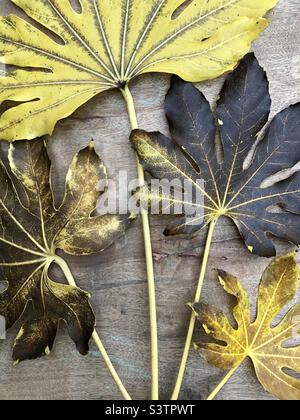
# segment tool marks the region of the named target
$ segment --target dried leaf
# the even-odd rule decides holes
[[[15,342],[13,358],[17,362],[27,359],[32,359],[47,354],[51,351],[60,320],[65,321],[70,336],[75,343],[80,353],[84,354],[88,353],[88,344],[95,325],[95,318],[89,303],[89,295],[80,289],[52,281],[48,274],[50,266],[59,261],[56,251],[60,249],[71,255],[89,255],[101,251],[113,243],[115,239],[122,235],[129,221],[128,217],[94,215],[100,193],[96,191],[96,185],[107,176],[105,168],[95,151],[93,143],[75,156],[67,174],[66,189],[63,201],[59,208],[55,208],[50,179],[50,171],[51,165],[44,142],[40,140],[29,142],[20,142],[10,146],[9,155],[10,175],[1,161],[0,168],[0,280],[7,282],[8,287],[0,296],[0,315],[5,318],[7,330],[13,326],[19,318],[23,316],[24,322]],[[13,174],[17,179],[18,193],[12,181]]]
[[[279,0],[194,0],[185,7],[180,8],[186,2],[182,0],[80,0],[81,11],[74,10],[69,0],[11,0],[18,6],[35,22],[36,26],[14,15],[0,18],[0,57],[3,62],[17,67],[16,71],[8,73],[0,79],[0,103],[13,100],[17,105],[5,112],[0,119],[0,138],[9,141],[34,138],[52,133],[57,121],[70,115],[80,106],[99,93],[115,87],[120,88],[137,76],[149,72],[161,72],[174,73],[189,81],[200,81],[214,78],[231,69],[249,51],[250,45],[269,24],[263,17]]]
[[[131,138],[133,146],[138,153],[143,167],[155,178],[171,180],[179,179],[183,185],[186,180],[194,187],[194,197],[180,201],[184,205],[189,204],[195,211],[195,216],[178,220],[166,229],[166,234],[193,234],[215,219],[225,216],[233,220],[249,250],[258,255],[269,257],[277,254],[269,233],[298,245],[300,241],[300,216],[298,215],[300,207],[300,176],[299,172],[281,182],[271,185],[265,186],[264,181],[281,170],[293,167],[300,159],[300,104],[293,105],[279,113],[270,124],[263,139],[256,148],[250,167],[243,166],[245,161],[257,141],[257,136],[268,120],[271,102],[266,75],[253,55],[249,54],[243,60],[237,69],[228,77],[220,96],[217,106],[217,115],[224,155],[223,161],[219,164],[215,143],[215,137],[217,128],[214,116],[206,99],[194,86],[174,77],[171,88],[167,96],[165,107],[172,137],[172,140],[159,133],[149,133],[137,130],[133,132]],[[172,198],[163,195],[162,200],[173,205]],[[283,211],[272,212],[272,206],[279,206]]]
[[[258,379],[264,388],[278,398],[285,400],[300,400],[300,381],[292,375],[300,372],[300,346],[291,347],[286,345],[287,341],[297,336],[300,332],[300,304],[295,305],[284,317],[281,321],[274,324],[274,318],[294,299],[299,283],[299,271],[293,254],[279,258],[272,262],[263,274],[259,289],[257,307],[257,315],[255,321],[251,322],[249,297],[238,279],[224,272],[219,272],[220,281],[226,292],[236,298],[237,304],[232,312],[238,328],[233,327],[227,317],[222,313],[206,305],[199,304],[195,306],[195,310],[201,323],[208,335],[223,344],[212,343],[196,345],[200,353],[209,363],[224,370],[232,369],[241,365],[248,356],[252,360]]]

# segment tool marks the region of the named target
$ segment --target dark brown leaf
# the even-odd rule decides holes
[[[218,128],[215,122],[215,118],[205,97],[191,84],[184,82],[177,77],[173,78],[171,88],[167,96],[165,107],[172,137],[170,139],[159,133],[149,133],[137,130],[131,136],[132,143],[139,155],[142,165],[155,178],[171,180],[179,179],[183,185],[186,180],[194,187],[193,196],[181,201],[194,209],[194,217],[180,219],[167,228],[166,233],[170,235],[181,234],[193,234],[211,222],[223,216],[231,218],[235,223],[249,250],[253,253],[268,257],[276,255],[276,251],[269,234],[286,240],[298,245],[300,241],[300,216],[294,213],[300,213],[300,173],[272,185],[265,184],[266,180],[280,171],[293,167],[300,159],[300,104],[292,105],[274,117],[262,141],[256,147],[250,167],[245,167],[245,160],[254,147],[259,133],[267,122],[271,103],[266,75],[253,55],[249,54],[232,74],[228,76],[217,105]],[[215,140],[216,128],[220,129],[224,155],[223,161],[218,163]],[[270,210],[278,205],[283,211],[278,213]],[[165,202],[170,201],[173,205],[172,198],[162,197]]]

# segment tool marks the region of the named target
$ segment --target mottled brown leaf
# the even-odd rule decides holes
[[[123,234],[130,220],[127,216],[121,217],[113,215],[100,216],[95,213],[96,205],[101,193],[96,190],[98,183],[106,178],[106,168],[95,152],[93,142],[85,149],[80,151],[74,158],[67,175],[65,195],[59,208],[55,208],[50,175],[51,165],[44,142],[39,140],[29,142],[19,142],[9,148],[9,170],[0,162],[0,280],[7,282],[8,287],[0,296],[0,315],[5,317],[7,330],[23,315],[24,322],[15,342],[13,358],[16,362],[41,356],[51,351],[60,321],[65,321],[70,336],[75,343],[79,352],[85,355],[88,351],[88,344],[95,325],[95,318],[89,303],[89,295],[78,288],[55,282],[49,278],[49,269],[52,264],[62,265],[62,259],[57,254],[58,248],[71,255],[88,255],[99,252],[111,245],[117,238]],[[19,184],[17,190],[12,179]]]

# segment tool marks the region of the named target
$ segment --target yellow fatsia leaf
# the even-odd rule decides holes
[[[267,26],[267,22],[263,17],[279,0],[197,0],[193,1],[175,0],[80,0],[81,11],[74,10],[69,0],[11,0],[39,25],[35,26],[18,17],[13,15],[0,18],[0,61],[19,67],[18,71],[8,73],[0,79],[0,102],[15,101],[18,105],[6,111],[0,118],[0,139],[10,141],[33,138],[52,133],[57,121],[70,115],[81,105],[97,94],[113,87],[121,89],[136,76],[149,72],[163,72],[174,73],[189,81],[201,81],[214,78],[233,68],[249,49],[251,44]]]
[[[255,321],[251,321],[249,297],[238,279],[224,272],[219,273],[220,281],[226,292],[236,298],[237,304],[233,311],[233,315],[238,327],[233,327],[231,323],[223,313],[214,309],[207,305],[195,305],[195,310],[207,334],[220,343],[201,344],[197,346],[201,354],[208,362],[217,367],[225,370],[238,368],[248,356],[252,360],[258,379],[264,388],[278,398],[285,400],[300,400],[300,382],[292,373],[300,373],[300,346],[293,346],[286,344],[290,339],[295,338],[300,332],[300,304],[296,304],[280,321],[276,321],[276,316],[294,299],[299,283],[299,271],[293,253],[273,261],[263,274],[258,294],[257,313]]]

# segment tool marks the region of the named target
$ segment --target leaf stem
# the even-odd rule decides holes
[[[196,321],[196,316],[194,312],[192,312],[184,349],[180,366],[174,390],[172,395],[171,400],[178,400],[185,372],[192,340]],[[218,219],[217,217],[210,222],[208,234],[204,253],[203,257],[201,270],[197,287],[194,303],[199,303],[201,298],[202,291],[207,268],[208,261],[214,232]]]
[[[151,400],[159,400],[159,370],[158,347],[158,331],[157,322],[156,299],[156,294],[154,270],[153,257],[151,238],[150,225],[148,211],[144,209],[141,209],[141,215],[143,230],[147,272],[150,319],[151,341],[151,372],[152,376],[151,391]],[[132,129],[138,129],[138,123],[135,109],[134,100],[127,84],[121,91],[126,102],[130,121]],[[141,187],[145,185],[145,177],[143,168],[137,156],[137,168],[139,184]]]
[[[214,390],[207,399],[207,401],[209,401],[213,400],[222,389],[225,385],[230,379],[236,371],[237,370],[239,366],[236,366],[228,372],[228,373]]]
[[[96,330],[94,330],[92,337],[103,358],[104,361],[111,375],[119,389],[122,395],[125,400],[132,400],[132,399],[127,391],[124,386],[113,365],[108,355]],[[69,284],[74,287],[78,287],[76,283],[69,267],[67,263],[60,257],[56,256],[54,260],[59,266],[63,272]]]

